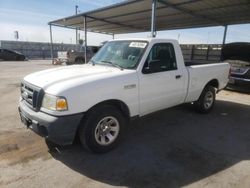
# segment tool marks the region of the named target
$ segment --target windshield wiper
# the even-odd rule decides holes
[[[107,64],[109,64],[120,69],[121,70],[125,69],[121,66],[112,62],[104,60],[100,61]]]

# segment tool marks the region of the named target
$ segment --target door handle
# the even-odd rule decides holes
[[[181,75],[176,75],[175,78],[177,79],[179,79],[183,76]]]

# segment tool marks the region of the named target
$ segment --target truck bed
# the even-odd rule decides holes
[[[196,63],[193,65],[189,64],[191,65],[186,66],[189,76],[188,94],[186,100],[187,101],[196,101],[200,95],[205,85],[210,81],[214,80],[214,79],[218,81],[218,89],[220,90],[224,88],[227,84],[228,80],[228,76],[229,70],[230,67],[228,63],[224,63],[220,62],[221,63],[211,63],[207,64],[201,63],[200,64]]]
[[[220,62],[212,62],[202,61],[204,62],[198,61],[185,61],[184,64],[185,62],[185,66],[201,65],[212,64],[216,64]]]

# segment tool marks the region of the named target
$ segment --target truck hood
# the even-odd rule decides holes
[[[80,79],[82,82],[90,80],[92,81],[98,79],[109,77],[113,75],[122,74],[124,73],[124,71],[117,69],[119,68],[108,66],[96,65],[94,66],[90,64],[86,64],[84,65],[78,65],[66,66],[58,68],[50,69],[30,74],[25,77],[24,80],[25,81],[33,85],[40,87],[44,89],[48,88],[50,86],[64,82],[70,82],[68,81],[73,80],[75,81]]]

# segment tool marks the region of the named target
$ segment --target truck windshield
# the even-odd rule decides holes
[[[93,63],[98,64],[104,64],[115,65],[122,68],[127,69],[135,69],[143,54],[148,42],[144,41],[113,41],[106,43],[100,50],[91,60]]]

